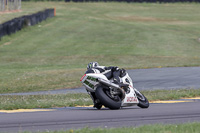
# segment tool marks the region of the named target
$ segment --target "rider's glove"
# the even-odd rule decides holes
[[[124,77],[126,74],[126,70],[122,68],[121,70],[120,68],[120,77]]]
[[[120,69],[118,67],[114,67],[113,66],[112,71],[116,71]]]

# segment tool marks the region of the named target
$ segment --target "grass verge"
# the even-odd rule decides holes
[[[80,93],[81,94],[65,94],[47,95],[34,95],[16,96],[11,96],[9,95],[0,97],[0,109],[4,110],[23,109],[43,108],[48,108],[72,106],[81,105],[91,105],[92,103],[92,101],[89,95]]]
[[[65,131],[56,131],[38,132],[41,133],[76,133],[199,133],[200,129],[200,123],[194,122],[194,123],[176,124],[162,124],[146,125],[138,127],[132,127],[114,128],[86,128],[74,130],[73,129]],[[28,131],[27,133],[29,133]]]
[[[89,95],[87,94],[79,93],[81,94],[70,94],[42,95],[32,95],[16,96],[12,96],[8,95],[0,97],[0,109],[3,110],[21,109],[44,108],[64,107],[75,106],[79,106],[77,105],[83,106],[92,105],[93,103]],[[195,97],[200,96],[200,89],[181,89],[179,90],[164,90],[146,91],[142,91],[143,94],[147,97],[149,101],[164,100],[173,100],[183,98]]]

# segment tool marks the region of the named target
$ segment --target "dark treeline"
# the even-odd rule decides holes
[[[184,2],[200,2],[200,0],[65,0],[65,2],[71,2],[69,1],[78,2],[126,2],[135,3],[133,2],[138,3],[169,3]]]
[[[24,1],[58,1],[73,2],[128,2],[133,3],[131,2],[140,3],[144,3],[142,2],[149,3],[169,3],[184,2],[200,2],[200,0],[21,0]]]

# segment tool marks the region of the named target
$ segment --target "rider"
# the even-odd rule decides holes
[[[110,80],[112,77],[114,82],[114,83],[118,84],[121,87],[125,87],[129,86],[127,84],[123,84],[121,81],[121,77],[124,77],[126,74],[126,70],[124,69],[119,69],[118,67],[110,66],[111,67],[101,66],[97,63],[99,62],[91,62],[87,65],[87,69],[86,73],[99,73],[103,74]],[[96,98],[95,93],[90,93],[90,94],[92,98],[94,103],[94,107],[97,107],[98,109],[98,106],[101,106],[99,102]]]

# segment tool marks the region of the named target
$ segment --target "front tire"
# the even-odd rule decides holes
[[[109,108],[110,109],[114,109],[112,110],[119,109],[121,106],[121,98],[120,100],[119,96],[115,96],[115,98],[113,98],[110,94],[109,90],[102,87],[103,86],[98,86],[96,89],[95,94],[96,96],[104,106]]]
[[[142,108],[148,108],[149,106],[149,102],[147,98],[141,93],[139,91],[135,91],[136,93],[136,95],[139,101],[138,106]]]

